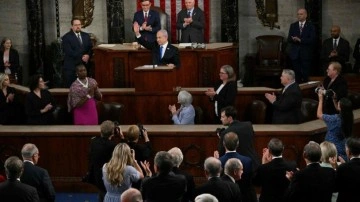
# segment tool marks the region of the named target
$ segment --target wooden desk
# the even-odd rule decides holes
[[[102,88],[99,90],[103,93],[103,102],[117,102],[123,104],[124,108],[122,112],[124,118],[121,119],[125,122],[120,124],[133,124],[137,123],[150,124],[172,124],[172,121],[169,115],[168,104],[177,104],[177,97],[178,93],[177,90],[164,92],[136,92],[134,88]],[[281,89],[276,89],[264,87],[244,87],[238,89],[235,106],[238,111],[238,119],[242,121],[250,120],[249,107],[254,100],[261,100],[270,105],[263,94],[268,93],[277,92]],[[205,87],[201,88],[181,88],[190,92],[193,97],[193,106],[200,106],[203,111],[204,120],[204,124],[212,124],[214,120],[214,105],[209,100],[204,92],[208,89]],[[65,88],[50,89],[50,91],[59,105],[65,107],[69,90]],[[318,85],[318,82],[300,84],[304,98],[312,98],[316,96],[313,89]],[[28,88],[17,85],[11,85],[24,94],[29,91]]]
[[[174,88],[176,88],[176,83],[177,79],[175,69],[174,67],[160,66],[155,66],[147,65],[145,66],[141,66],[134,69],[135,72],[134,77],[136,82],[135,83],[135,91],[138,92],[160,92],[173,91]]]
[[[95,192],[94,187],[81,182],[81,177],[86,173],[90,138],[99,134],[100,126],[80,126],[67,125],[63,126],[0,126],[0,164],[4,162],[6,158],[12,155],[18,155],[23,145],[29,142],[36,144],[42,154],[38,165],[47,169],[52,179],[57,192]],[[144,125],[148,131],[150,140],[153,147],[154,153],[162,150],[166,151],[175,146],[180,148],[184,154],[184,160],[181,168],[189,172],[193,175],[197,185],[206,180],[204,176],[203,165],[204,159],[213,155],[213,151],[216,150],[218,139],[214,131],[221,125]],[[260,159],[262,152],[262,148],[266,147],[269,140],[274,137],[281,139],[285,145],[284,158],[297,161],[299,167],[304,167],[305,164],[302,157],[302,151],[305,144],[311,140],[319,142],[323,141],[324,135],[326,131],[326,127],[323,121],[319,120],[296,125],[254,125],[255,136],[254,141],[255,147]],[[360,124],[360,109],[354,111],[355,124],[354,127],[354,134],[359,134]],[[126,132],[130,125],[121,125],[122,130]]]
[[[218,73],[221,66],[227,64],[232,66],[237,73],[238,71],[238,48],[231,43],[215,43],[211,44],[206,44],[206,49],[193,49],[179,48],[180,52],[181,67],[176,70],[177,82],[177,86],[188,87],[199,87],[212,86],[219,78]],[[101,88],[125,88],[134,87],[134,68],[144,65],[151,65],[151,51],[137,47],[130,44],[115,44],[111,47],[108,45],[100,45],[94,48],[95,74],[95,78]]]

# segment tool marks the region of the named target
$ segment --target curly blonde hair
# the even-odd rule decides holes
[[[127,165],[129,165],[133,166],[134,164],[134,160],[133,160],[130,148],[126,143],[119,143],[114,149],[112,156],[112,157],[109,162],[105,165],[106,173],[106,178],[109,180],[110,184],[116,186],[116,185],[120,185],[124,180],[124,171]]]

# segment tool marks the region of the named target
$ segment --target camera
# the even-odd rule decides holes
[[[143,138],[144,136],[144,131],[146,131],[146,130],[142,124],[138,123],[137,125],[139,129],[140,133],[139,134],[139,138]]]
[[[315,87],[315,93],[317,94],[321,93],[321,94],[325,95],[325,91],[327,91],[325,89],[321,87],[317,87],[316,89]]]
[[[217,128],[215,131],[216,133],[220,134],[226,129],[224,128]]]
[[[333,90],[331,89],[329,89],[327,90],[321,87],[317,87],[316,89],[315,87],[315,93],[319,94],[320,93],[324,95],[325,99],[333,98],[334,94],[335,94]]]
[[[119,122],[115,121],[113,122],[115,127],[114,128],[114,134],[115,136],[120,135],[120,126]]]

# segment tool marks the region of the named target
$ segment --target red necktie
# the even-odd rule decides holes
[[[148,19],[148,15],[146,11],[145,14],[144,20],[146,23]]]

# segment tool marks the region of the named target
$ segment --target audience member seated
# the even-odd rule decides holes
[[[215,123],[221,123],[219,122],[221,115],[221,109],[228,106],[234,106],[235,101],[237,93],[236,75],[233,69],[230,65],[225,65],[220,68],[219,78],[220,76],[220,81],[216,84],[214,88],[209,88],[205,93],[209,98],[211,102],[214,102],[215,120],[216,118]]]
[[[98,188],[99,192],[99,201],[103,201],[106,191],[103,181],[102,168],[105,163],[109,162],[112,156],[116,143],[112,139],[115,135],[119,135],[121,140],[122,132],[111,120],[107,120],[100,124],[100,136],[96,136],[91,139],[89,154],[88,178],[87,181],[92,184],[93,184]],[[114,134],[116,130],[119,134]]]
[[[216,197],[210,194],[205,194],[207,193],[196,196],[195,201],[196,202],[218,202],[218,201]]]
[[[325,94],[324,99],[325,97],[325,101],[323,106],[323,110],[325,114],[336,114],[338,113],[333,103],[333,97],[337,101],[347,96],[348,92],[348,86],[346,81],[344,77],[342,77],[341,72],[342,68],[340,63],[336,62],[331,62],[328,67],[327,72],[327,77],[324,79],[322,88],[320,89],[325,89],[326,91],[322,92]],[[336,97],[331,96],[332,94],[336,94]]]
[[[27,117],[27,123],[33,125],[46,125],[53,124],[54,121],[52,112],[54,111],[55,107],[55,101],[53,97],[50,92],[46,88],[46,84],[44,81],[42,76],[38,74],[39,75],[33,75],[30,79],[29,84],[30,92],[26,95],[26,99],[25,106]]]
[[[175,103],[174,105],[169,105],[168,107],[171,113],[174,124],[186,125],[187,124],[194,124],[195,112],[194,108],[192,104],[192,95],[188,92],[184,90],[183,90],[179,92],[178,97],[178,103],[181,105],[179,109],[176,109]]]
[[[142,196],[140,191],[138,189],[132,188],[127,189],[125,192],[124,191],[121,195],[121,200],[119,201],[124,202],[143,202]]]
[[[348,41],[340,36],[341,30],[339,26],[335,25],[333,25],[331,29],[331,37],[327,39],[325,39],[322,46],[321,55],[321,59],[323,70],[325,73],[329,63],[334,61],[339,62],[344,69],[345,69],[349,60],[350,54],[350,46]]]
[[[240,154],[236,151],[238,147],[239,143],[239,139],[236,133],[232,132],[227,132],[224,136],[223,144],[225,148],[225,154],[221,158],[216,150],[214,153],[214,157],[220,160],[223,168],[225,168],[226,163],[229,159],[234,158],[241,160],[242,168],[241,173],[243,173],[241,177],[239,171],[237,171],[238,176],[234,176],[237,183],[242,193],[242,202],[249,202],[256,201],[256,193],[252,183],[253,172],[252,159],[246,156]],[[234,174],[229,172],[228,175],[232,176]],[[226,168],[225,170],[225,176],[226,174]]]
[[[159,151],[155,156],[154,161],[154,168],[156,175],[149,178],[145,178],[143,181],[141,190],[144,201],[169,202],[169,201],[174,202],[181,202],[181,199],[186,192],[186,180],[184,176],[180,175],[176,175],[171,171],[173,167],[173,160],[171,155],[167,152],[163,151]],[[146,166],[146,173],[149,173],[149,168],[150,167]]]
[[[336,183],[338,194],[337,202],[343,202],[356,201],[360,196],[359,191],[357,186],[360,182],[360,137],[349,137],[346,142],[346,149],[347,157],[351,160],[346,163],[341,164],[337,169]]]
[[[197,196],[201,194],[208,193],[214,195],[219,201],[220,202],[234,202],[241,201],[241,192],[239,188],[235,183],[222,180],[221,180],[220,176],[221,170],[221,161],[213,157],[210,157],[205,160],[204,165],[205,175],[208,180],[206,183],[199,186],[195,189],[195,196]]]
[[[78,77],[72,84],[69,89],[68,102],[68,110],[73,113],[74,125],[98,125],[98,114],[96,104],[96,100],[100,101],[102,99],[102,95],[99,90],[97,82],[94,79],[87,77],[87,72],[86,67],[82,64],[76,66],[76,73]]]
[[[39,151],[35,144],[28,143],[23,146],[21,152],[24,163],[23,164],[23,172],[20,179],[22,183],[24,183],[36,188],[41,202],[51,202],[55,201],[55,191],[51,180],[47,170],[37,166],[38,161],[40,157]]]
[[[109,202],[120,201],[120,197],[122,193],[131,187],[132,183],[136,182],[143,178],[143,173],[140,167],[135,158],[135,152],[125,143],[119,143],[114,149],[112,156],[109,162],[105,164],[102,169],[103,175],[103,179],[106,190],[107,191],[104,198],[104,202]]]
[[[172,156],[173,162],[173,167],[172,172],[176,174],[177,175],[182,175],[186,178],[187,184],[186,188],[186,192],[183,196],[182,198],[182,202],[186,202],[193,201],[195,187],[195,183],[192,175],[180,169],[180,166],[183,160],[183,154],[181,150],[177,147],[175,147],[171,149],[167,152]]]
[[[251,158],[252,162],[252,169],[255,170],[260,165],[259,159],[255,150],[254,143],[254,131],[251,122],[241,122],[236,119],[237,115],[237,111],[234,107],[230,106],[222,109],[221,112],[221,120],[223,125],[228,127],[218,134],[219,138],[218,147],[219,156],[225,155],[225,150],[223,142],[224,142],[224,137],[226,133],[232,132],[237,134],[239,142],[238,150],[237,151],[238,153]]]
[[[276,138],[272,138],[269,142],[267,148],[263,148],[262,163],[257,170],[253,180],[254,185],[261,187],[259,202],[266,202],[270,201],[275,202],[282,202],[284,199],[284,195],[289,185],[289,181],[286,177],[286,172],[296,171],[296,163],[289,161],[285,161],[282,156],[284,148],[282,141]]]
[[[40,202],[39,197],[36,188],[35,188],[31,186],[20,182],[20,178],[23,170],[23,163],[18,157],[14,156],[9,156],[11,157],[7,158],[4,165],[7,178],[7,180],[1,183],[0,184],[0,195],[1,201],[8,202],[24,202],[22,201],[31,202]]]
[[[3,38],[0,49],[0,72],[2,72],[12,76],[17,77],[14,75],[18,73],[19,65],[19,55],[17,50],[13,49],[11,39],[7,38]]]
[[[338,166],[337,159],[337,152],[336,147],[333,143],[326,141],[325,141],[320,144],[320,146],[322,155],[321,158],[321,164],[320,162],[321,167],[327,167],[332,168],[335,170],[336,170]],[[338,194],[339,193],[333,193],[332,196],[332,202],[336,202]]]
[[[307,166],[304,169],[297,172],[287,172],[286,176],[290,180],[290,184],[287,192],[285,197],[285,201],[290,202],[301,202],[306,201],[313,202],[326,201],[331,202],[332,194],[335,190],[335,172],[333,168],[320,167],[321,150],[320,145],[315,142],[311,141],[304,146],[303,156]]]
[[[325,122],[327,128],[327,132],[324,140],[334,143],[336,147],[338,154],[344,159],[346,159],[345,146],[345,139],[352,135],[352,131],[354,120],[352,105],[350,100],[346,98],[342,98],[339,102],[332,98],[334,107],[339,108],[340,114],[329,114],[323,113],[324,94],[322,91],[318,91],[319,103],[317,111],[317,117]]]
[[[22,113],[23,114],[21,105],[19,103],[18,99],[18,95],[16,95],[16,90],[8,85],[10,85],[10,80],[8,75],[3,73],[0,73],[0,85],[1,89],[0,96],[0,125],[18,125],[22,124],[22,118],[18,115]]]

